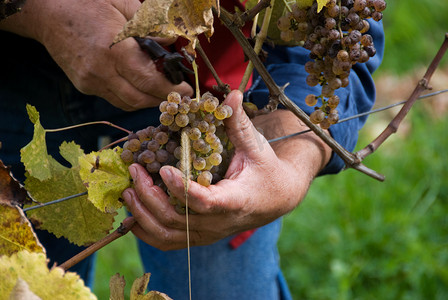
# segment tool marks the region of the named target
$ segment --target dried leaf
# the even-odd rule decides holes
[[[31,225],[21,209],[17,206],[12,206],[0,203],[0,255],[6,255],[10,256],[14,253],[24,250],[28,250],[31,252],[45,252],[45,250],[40,243],[31,226]]]
[[[85,186],[87,187],[89,200],[94,204],[96,208],[103,212],[113,212],[123,206],[119,200],[123,191],[127,188],[131,186],[131,177],[127,166],[120,157],[122,150],[119,146],[117,148],[104,150],[100,152],[93,152],[87,155],[84,155],[79,158],[80,171],[80,175]]]
[[[175,37],[182,36],[189,40],[192,48],[194,48],[195,42],[199,34],[204,33],[209,37],[213,34],[213,18],[212,7],[219,9],[219,0],[201,0],[197,1],[191,0],[146,0],[141,6],[132,19],[128,21],[123,29],[114,39],[113,43],[115,44],[128,37],[143,37],[147,36],[170,37]]]
[[[141,277],[136,279],[133,284],[131,288],[130,296],[130,300],[173,300],[165,294],[157,291],[151,291],[146,294],[145,293],[150,277],[150,273],[146,273]]]
[[[82,196],[53,205],[32,210],[27,213],[29,217],[39,228],[47,230],[58,237],[63,236],[73,243],[80,245],[87,245],[97,241],[103,237],[112,229],[114,214],[109,214],[99,211],[87,198],[87,196]],[[44,203],[57,199],[80,193],[86,191],[79,174],[80,167],[78,163],[78,158],[85,155],[80,146],[72,142],[68,143],[64,142],[60,147],[60,153],[66,160],[72,164],[71,168],[64,167],[51,157],[49,167],[52,177],[44,181],[41,181],[27,174],[27,178],[25,182],[25,187],[37,201]]]
[[[109,300],[124,300],[125,298],[124,294],[124,290],[126,283],[124,276],[120,276],[120,275],[121,274],[117,273],[115,275],[111,277],[109,284],[110,291],[110,295]]]
[[[20,183],[15,179],[13,175],[10,171],[8,167],[7,168],[0,159],[0,203],[20,206],[26,204],[31,204],[33,201],[28,193]]]
[[[69,272],[64,272],[60,267],[55,267],[48,269],[47,265],[48,261],[44,253],[31,253],[27,251],[22,251],[9,256],[2,256],[0,259],[0,300],[8,300],[11,293],[16,285],[19,278],[27,283],[31,292],[42,299],[62,300],[89,299],[97,299],[95,295],[84,284],[77,273]]]

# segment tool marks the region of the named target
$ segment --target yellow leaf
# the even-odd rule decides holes
[[[0,255],[11,255],[14,253],[24,250],[28,250],[32,252],[45,252],[45,250],[38,240],[28,220],[21,209],[17,206],[11,206],[3,204],[0,204],[0,225],[1,229],[0,234]]]
[[[316,0],[318,4],[317,12],[319,13],[322,9],[328,2],[330,0]]]
[[[122,150],[119,146],[113,149],[109,149],[98,152],[94,152],[80,157],[79,162],[81,168],[80,173],[81,178],[88,191],[88,199],[94,204],[96,208],[103,212],[113,212],[123,206],[119,200],[123,191],[131,185],[131,178],[128,170],[128,166],[124,163],[120,156]]]
[[[19,279],[25,281],[29,288],[29,291],[43,300],[54,300],[97,299],[95,295],[85,286],[83,281],[78,274],[71,272],[64,272],[64,270],[58,267],[48,269],[47,265],[48,261],[44,253],[31,253],[27,251],[22,251],[9,256],[4,256],[0,257],[0,300],[9,300],[11,294]]]

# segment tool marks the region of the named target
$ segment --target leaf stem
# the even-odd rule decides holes
[[[132,132],[128,130],[112,123],[108,121],[94,121],[92,122],[88,122],[74,125],[61,128],[51,129],[45,129],[46,132],[57,132],[61,131],[68,130],[85,126],[102,124],[110,126],[118,129],[127,133],[128,134]]]

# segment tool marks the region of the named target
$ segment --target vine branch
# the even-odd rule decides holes
[[[446,33],[444,41],[442,45],[431,63],[422,79],[418,83],[414,90],[404,105],[396,116],[392,120],[386,128],[380,135],[364,148],[359,151],[355,154],[360,162],[379,148],[391,135],[397,132],[399,126],[414,104],[424,90],[430,89],[429,82],[433,74],[437,68],[441,60],[446,52],[448,48],[448,33]]]
[[[124,219],[120,226],[113,232],[102,239],[96,242],[87,248],[76,255],[72,257],[60,265],[59,265],[62,269],[67,270],[91,255],[100,249],[128,233],[136,222],[133,217],[129,217]]]

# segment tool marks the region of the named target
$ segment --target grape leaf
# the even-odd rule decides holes
[[[31,204],[33,201],[28,193],[20,183],[15,179],[13,175],[10,171],[8,167],[7,168],[0,159],[0,203],[8,204],[13,205],[18,205],[20,206],[26,204]]]
[[[24,165],[27,172],[32,176],[39,180],[45,180],[51,178],[51,171],[50,164],[52,159],[47,153],[47,149],[45,139],[45,130],[40,123],[39,114],[34,106],[27,104],[26,108],[30,119],[34,126],[34,132],[32,141],[20,150],[21,154],[21,160]]]
[[[40,243],[31,226],[31,225],[21,209],[17,206],[12,206],[0,203],[0,227],[2,228],[0,232],[0,255],[12,255],[12,254],[22,250],[28,250],[32,252],[45,252],[45,250]]]
[[[318,4],[317,12],[319,13],[328,2],[330,0],[316,0]]]
[[[219,9],[219,0],[146,0],[141,6],[132,19],[126,23],[123,29],[114,39],[113,44],[117,43],[126,38],[135,36],[144,37],[148,35],[163,37],[175,37],[182,36],[189,40],[193,49],[198,34],[205,33],[209,38],[213,33],[213,17],[212,8]]]
[[[27,251],[22,251],[9,256],[3,255],[0,259],[0,300],[8,300],[11,293],[19,278],[27,283],[30,291],[42,299],[62,300],[87,299],[97,299],[95,295],[84,284],[84,283],[76,273],[70,272],[64,272],[60,267],[54,267],[48,269],[46,256],[42,253],[31,253]]]
[[[89,200],[94,204],[96,208],[103,212],[113,212],[123,206],[119,200],[123,191],[131,185],[131,178],[128,170],[128,166],[124,163],[120,156],[122,150],[119,146],[117,148],[104,150],[99,152],[95,152],[79,157],[80,173],[81,178],[88,191]]]
[[[112,227],[114,215],[101,212],[87,199],[87,196],[82,196],[53,205],[29,211],[28,216],[39,228],[47,230],[58,237],[63,236],[73,243],[80,245],[88,245],[102,238],[109,232]],[[80,193],[86,191],[79,174],[80,167],[78,163],[78,158],[84,155],[83,150],[73,142],[69,143],[65,142],[60,145],[60,153],[67,161],[71,163],[71,169],[63,166],[49,156],[49,168],[53,177],[44,181],[42,181],[28,174],[25,183],[26,188],[37,201],[45,203],[57,199]]]
[[[318,3],[324,1],[326,5],[327,0],[297,0],[297,6],[300,8],[307,8],[313,5],[313,3],[317,1]]]

